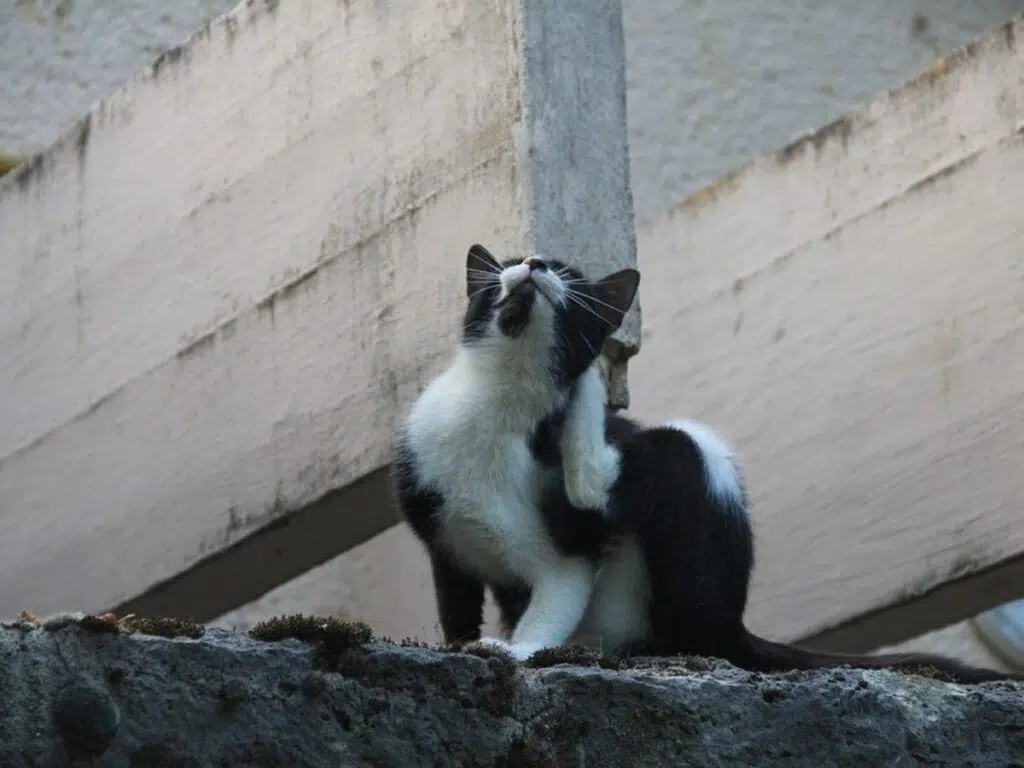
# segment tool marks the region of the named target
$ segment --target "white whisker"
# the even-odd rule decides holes
[[[491,274],[498,274],[498,270],[496,270],[492,264],[481,256],[474,252],[470,252],[474,259],[475,259],[486,267],[486,273]]]
[[[611,327],[614,327],[615,324],[603,317],[591,306],[584,299],[597,301],[589,297],[580,298],[581,294],[571,291],[566,291],[566,296],[573,302]],[[614,309],[615,308],[601,302],[597,302]]]
[[[472,293],[468,296],[467,301],[471,301],[477,296],[481,293],[488,290],[493,287],[494,284],[488,284],[478,289]]]
[[[497,272],[481,270],[473,268],[468,268],[466,272],[478,277],[485,278],[493,282],[497,282],[501,276]]]
[[[592,302],[612,310],[621,315],[626,313],[624,311],[597,298],[590,296],[584,296],[584,299],[588,302]],[[569,291],[569,295],[574,295],[574,298],[579,296],[578,292]],[[596,314],[592,307],[588,306],[586,307]],[[577,298],[577,302],[579,303],[579,299]]]

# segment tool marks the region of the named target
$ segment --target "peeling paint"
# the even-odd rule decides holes
[[[72,133],[73,141],[80,167],[84,167],[87,157],[92,127],[92,114],[88,113],[79,122]]]
[[[236,15],[232,14],[224,17],[223,21],[225,34],[225,42],[229,48],[233,46],[238,32],[239,23]]]
[[[816,154],[820,154],[831,142],[836,141],[845,149],[856,126],[857,113],[842,116],[813,132],[800,137],[776,152],[774,156],[780,165],[786,165],[812,148]]]
[[[29,157],[21,164],[14,169],[8,176],[24,193],[33,183],[36,179],[44,176],[47,163],[47,153],[41,152]]]
[[[174,67],[186,54],[186,50],[190,43],[185,43],[168,49],[156,57],[150,66],[150,72],[154,80],[159,80],[165,67]]]
[[[697,210],[708,206],[718,200],[725,194],[737,188],[745,169],[729,174],[717,181],[698,190],[685,198],[677,207],[681,209]]]

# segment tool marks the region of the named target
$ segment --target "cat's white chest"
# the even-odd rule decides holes
[[[535,574],[556,555],[537,508],[544,475],[530,452],[527,429],[509,430],[492,405],[468,392],[437,387],[427,390],[412,411],[407,425],[409,443],[414,453],[420,479],[440,491],[445,501],[439,513],[441,542],[462,565],[487,580],[497,582],[532,581]]]

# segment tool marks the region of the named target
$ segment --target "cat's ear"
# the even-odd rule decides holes
[[[593,308],[607,325],[609,335],[619,328],[624,317],[634,300],[640,279],[640,273],[635,269],[627,268],[607,276],[592,284],[592,290],[595,301],[591,302]]]
[[[466,271],[467,296],[471,297],[480,290],[498,282],[498,277],[502,270],[502,266],[492,254],[480,244],[474,244],[469,249],[467,254]]]

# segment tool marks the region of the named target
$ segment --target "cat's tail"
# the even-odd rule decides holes
[[[972,684],[1004,680],[1015,680],[1024,681],[1024,673],[998,671],[971,666],[947,657],[924,653],[899,653],[871,655],[845,654],[811,650],[798,646],[771,641],[760,637],[744,629],[736,658],[729,661],[749,671],[776,672],[795,670],[806,670],[847,666],[871,669],[885,668],[915,672],[938,671],[957,683]]]

